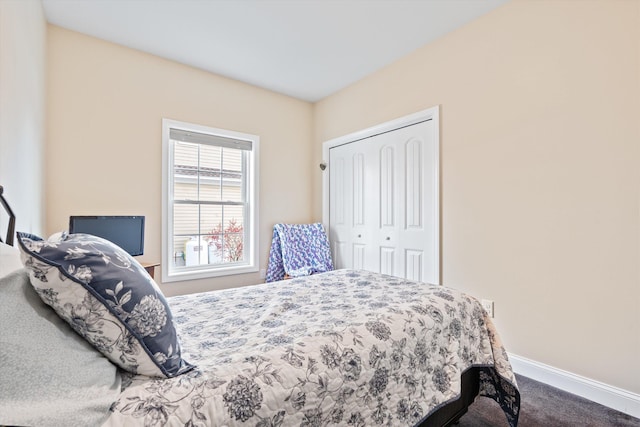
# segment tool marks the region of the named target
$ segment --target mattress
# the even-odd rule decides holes
[[[180,338],[183,357],[198,368],[176,378],[155,379],[139,375],[123,374],[123,391],[111,407],[112,413],[104,426],[240,426],[391,425],[405,426],[418,425],[437,409],[459,396],[461,374],[472,367],[481,367],[480,394],[493,398],[500,404],[510,425],[517,426],[520,401],[516,381],[504,349],[493,324],[477,300],[456,290],[364,271],[338,270],[307,277],[227,290],[168,298]]]

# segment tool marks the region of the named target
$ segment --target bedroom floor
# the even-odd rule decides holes
[[[586,427],[640,427],[640,420],[609,408],[525,377],[516,375],[521,394],[521,409],[518,427],[573,427],[577,426]],[[504,415],[497,403],[489,398],[479,397],[460,420],[458,427],[493,427],[508,426]]]

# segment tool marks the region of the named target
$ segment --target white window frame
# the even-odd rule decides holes
[[[238,274],[257,272],[259,267],[258,263],[259,235],[258,229],[259,147],[259,136],[189,123],[163,118],[162,123],[162,257],[161,267],[163,282],[172,282],[217,277]],[[248,163],[245,173],[248,174],[246,199],[248,204],[247,215],[243,223],[245,230],[245,244],[244,248],[246,259],[242,264],[212,264],[175,268],[173,266],[173,235],[173,202],[174,198],[173,179],[174,163],[173,152],[173,142],[169,135],[172,128],[181,130],[206,134],[219,137],[236,139],[250,142],[253,148],[247,151]]]

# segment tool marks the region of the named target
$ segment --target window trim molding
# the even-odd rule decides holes
[[[175,282],[257,272],[259,271],[259,193],[259,136],[164,118],[162,122],[162,231],[161,235],[162,249],[162,260],[161,264],[162,282]],[[173,213],[169,206],[172,187],[170,176],[173,163],[173,153],[170,132],[171,127],[188,131],[210,134],[224,138],[229,138],[248,141],[252,142],[252,148],[249,152],[248,170],[249,174],[247,189],[248,211],[248,220],[250,227],[248,235],[249,243],[248,263],[241,265],[225,265],[216,267],[200,268],[195,267],[181,271],[172,271],[171,266],[173,254],[169,249],[169,236],[172,236]]]

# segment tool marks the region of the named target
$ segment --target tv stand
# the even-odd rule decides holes
[[[141,262],[142,267],[144,268],[151,277],[152,279],[154,278],[154,274],[155,268],[156,267],[160,265],[160,263],[153,263],[145,262]]]

